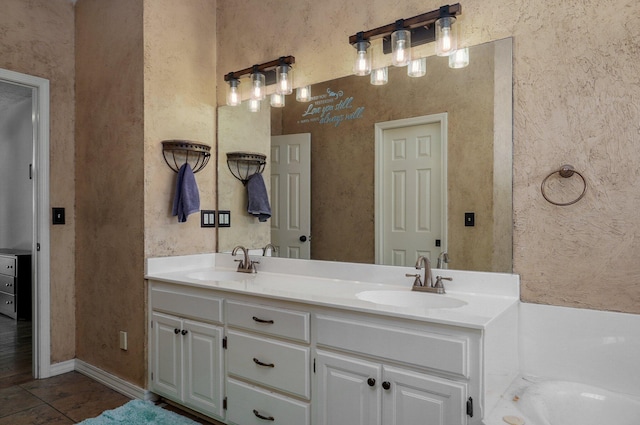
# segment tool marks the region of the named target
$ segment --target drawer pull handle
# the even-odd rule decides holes
[[[275,364],[271,363],[264,363],[257,359],[258,358],[253,358],[254,363],[261,366],[273,368],[275,367]]]
[[[389,381],[383,381],[382,385],[383,389],[388,390],[390,389],[391,385]]]
[[[260,419],[268,421],[275,421],[275,418],[272,416],[264,416],[259,413],[255,408],[253,411],[254,415]]]
[[[256,322],[266,324],[274,324],[274,321],[272,320],[267,320],[261,319],[255,316],[253,316],[252,319]]]
[[[367,383],[370,387],[373,387],[375,385],[376,381],[374,378],[368,378]]]
[[[8,305],[13,304],[13,301],[7,301],[4,303]]]

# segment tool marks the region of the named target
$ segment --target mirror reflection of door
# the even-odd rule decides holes
[[[436,259],[440,252],[446,250],[446,169],[446,140],[441,136],[446,133],[446,123],[440,115],[438,120],[427,119],[420,123],[420,118],[410,121],[381,123],[378,158],[378,193],[376,198],[379,203],[378,207],[382,212],[376,242],[377,263],[398,266],[414,266],[418,256],[425,256],[431,260]]]
[[[311,207],[310,202],[311,160],[311,137],[310,133],[275,136],[271,137],[271,205],[272,209],[271,228],[271,241],[277,250],[277,256],[287,258],[310,259],[311,249]]]

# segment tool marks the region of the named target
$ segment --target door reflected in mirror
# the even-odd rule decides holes
[[[230,209],[236,218],[234,231],[218,230],[219,251],[225,252],[239,244],[258,249],[270,242],[275,229],[279,256],[304,258],[307,250],[311,259],[413,266],[417,255],[427,255],[435,268],[437,258],[447,251],[450,268],[466,270],[512,272],[512,39],[505,39],[470,48],[470,63],[466,68],[450,69],[447,58],[427,57],[427,74],[419,78],[408,77],[406,68],[389,68],[389,84],[373,87],[366,77],[350,76],[312,85],[309,102],[298,102],[288,95],[285,108],[273,108],[267,124],[264,115],[250,113],[244,108],[221,107],[219,115],[219,158],[229,151],[240,148],[268,154],[265,180],[271,189],[272,214],[270,225],[244,218],[243,201],[246,197],[242,185],[234,184],[225,163],[218,163],[219,209]],[[301,159],[295,147],[270,146],[270,136],[306,134],[310,141],[310,192],[300,185],[299,172],[283,170],[283,163]],[[310,229],[304,228],[304,207],[310,211]],[[294,198],[295,202],[309,202],[306,206],[282,200]],[[473,212],[473,227],[464,219]]]

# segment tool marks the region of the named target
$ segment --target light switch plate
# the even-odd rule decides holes
[[[231,227],[230,220],[230,211],[226,210],[221,210],[219,211],[218,212],[218,227]]]
[[[216,211],[214,210],[201,210],[201,227],[216,227]]]

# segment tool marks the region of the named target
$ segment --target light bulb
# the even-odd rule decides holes
[[[469,51],[468,47],[466,48],[459,49],[449,56],[449,67],[454,69],[463,68],[469,65]]]
[[[374,69],[371,73],[370,82],[373,85],[382,85],[387,84],[388,80],[388,70],[387,66],[382,68]]]
[[[288,95],[292,93],[293,89],[293,71],[291,67],[285,64],[283,65],[277,66],[275,70],[276,74],[276,93],[284,95]]]
[[[418,58],[420,59],[412,60],[409,64],[407,70],[407,75],[410,77],[423,77],[426,73],[426,58]]]
[[[251,73],[251,80],[252,84],[251,93],[251,99],[256,100],[263,100],[265,97],[265,75],[259,72]]]
[[[456,27],[452,25],[455,21],[455,17],[444,17],[436,20],[436,54],[439,56],[448,56],[457,50],[457,40]]]
[[[249,111],[254,112],[259,112],[261,109],[261,101],[256,99],[249,99],[247,103],[248,103],[248,107]]]
[[[276,107],[280,108],[285,106],[285,95],[276,93],[272,93],[270,100],[270,104],[272,107]]]
[[[233,79],[229,81],[229,86],[227,92],[227,105],[232,106],[238,106],[241,102],[241,98],[238,87],[239,83],[238,79]]]
[[[310,101],[311,97],[311,86],[303,86],[305,87],[301,87],[297,88],[296,93],[296,100],[300,102],[306,102]]]
[[[360,76],[369,75],[371,72],[371,54],[368,50],[370,43],[366,41],[361,41],[356,43],[356,48],[357,52],[353,70],[354,74]]]
[[[407,65],[411,59],[411,33],[407,30],[398,30],[391,33],[392,55],[392,62],[394,66],[402,67]]]

